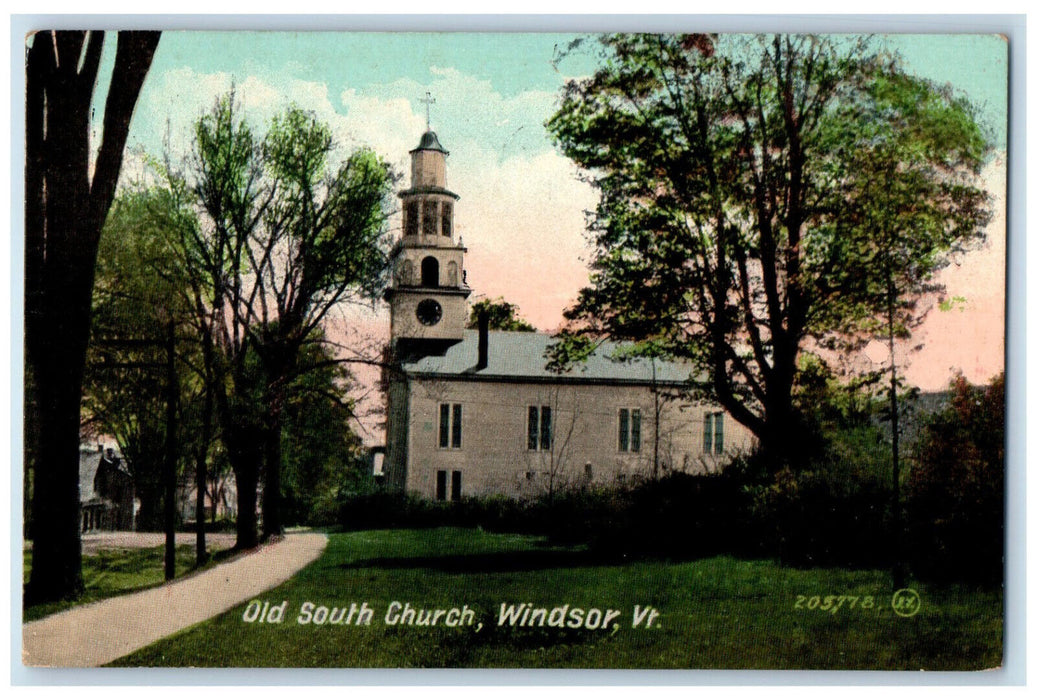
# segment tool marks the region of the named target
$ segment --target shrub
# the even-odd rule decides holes
[[[709,556],[722,553],[741,554],[757,554],[755,528],[749,517],[749,495],[743,483],[743,474],[733,469],[714,474],[696,474],[673,473],[655,481],[647,481],[615,494],[616,506],[610,517],[601,519],[588,541],[595,550],[628,556],[646,554],[685,558]]]
[[[933,416],[923,430],[913,450],[913,464],[907,479],[906,506],[910,547],[915,573],[938,580],[966,579],[989,584],[1003,581],[1004,521],[1004,424],[1005,409],[1004,378],[1002,373],[986,388],[973,386],[960,376],[953,382],[949,407]]]
[[[348,530],[395,528],[416,528],[458,524],[455,510],[450,502],[431,501],[409,494],[396,493],[383,490],[374,491],[346,496],[338,508],[337,524]]]
[[[738,471],[705,475],[671,474],[659,480],[564,491],[548,496],[519,500],[502,496],[466,497],[458,502],[430,501],[414,496],[383,491],[351,497],[340,506],[338,524],[347,529],[406,527],[466,526],[501,532],[518,532],[543,535],[554,543],[585,544],[603,556],[658,555],[688,557],[723,553],[756,551],[752,545],[746,495]]]
[[[871,479],[856,481],[843,481],[836,476],[839,470],[827,471],[820,469],[795,474],[787,468],[777,475],[774,482],[756,502],[757,509],[755,514],[768,538],[767,549],[785,563],[800,566],[881,567],[889,564],[889,514],[890,492],[887,484]]]

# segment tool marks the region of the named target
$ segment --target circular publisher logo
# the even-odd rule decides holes
[[[915,615],[920,609],[920,597],[917,591],[913,589],[899,589],[892,595],[892,608],[897,615],[904,617],[910,617]]]

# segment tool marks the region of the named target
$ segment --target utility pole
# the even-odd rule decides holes
[[[165,361],[105,361],[94,366],[101,370],[132,369],[146,369],[153,370],[165,367],[166,403],[166,429],[162,478],[165,492],[164,522],[165,538],[165,580],[172,580],[175,576],[176,476],[176,456],[177,408],[179,389],[175,361],[175,323],[172,319],[168,321],[165,339],[99,338],[92,341],[95,346],[109,348],[146,348],[163,347],[165,351]]]
[[[892,445],[892,518],[893,554],[894,560],[892,568],[893,585],[896,590],[904,587],[906,579],[903,542],[904,536],[900,488],[901,469],[900,460],[900,422],[898,396],[898,382],[895,349],[895,307],[896,289],[890,274],[887,285],[887,330],[890,359],[890,376],[889,399]]]
[[[656,372],[656,358],[654,354],[651,356],[652,380],[652,391],[654,403],[653,446],[653,479],[658,481],[659,475],[659,451],[660,429],[660,406]]]
[[[165,581],[175,579],[175,539],[176,461],[177,398],[179,393],[175,362],[175,323],[170,319],[167,327],[166,350],[166,386],[167,392],[165,454],[164,467],[165,503]]]

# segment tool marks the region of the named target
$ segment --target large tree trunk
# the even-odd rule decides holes
[[[80,401],[89,329],[94,256],[81,249],[78,243],[92,232],[83,233],[78,215],[88,188],[84,172],[82,178],[61,170],[55,163],[76,159],[86,154],[67,155],[80,146],[54,136],[59,143],[49,144],[57,152],[46,171],[46,183],[57,191],[74,193],[66,200],[46,199],[47,249],[44,268],[38,271],[42,285],[31,302],[27,300],[26,345],[34,378],[39,411],[37,462],[34,469],[34,532],[33,563],[27,596],[33,603],[77,596],[82,591],[79,510]]]
[[[263,539],[282,535],[284,531],[281,504],[281,490],[283,411],[287,398],[287,388],[290,376],[295,366],[293,359],[295,352],[284,347],[275,345],[268,353],[265,359],[267,383],[266,396],[267,400],[264,445],[263,528]]]
[[[263,514],[263,539],[281,535],[284,531],[281,508],[282,421],[279,409],[269,417],[270,422],[266,430],[264,450],[264,477],[262,510]]]
[[[27,604],[77,597],[83,588],[81,565],[79,470],[79,386],[65,381],[60,376],[49,379],[37,379],[37,387],[40,404],[40,438],[37,443],[38,464],[34,472],[33,512],[36,516],[33,525],[33,551],[31,572],[26,597]]]
[[[251,465],[234,468],[235,478],[238,491],[238,511],[236,523],[236,550],[247,550],[259,545],[257,514],[257,491],[259,479],[258,464],[254,461]]]
[[[103,33],[64,31],[35,33],[26,61],[26,355],[33,374],[39,409],[39,435],[34,472],[33,509],[33,562],[26,597],[31,603],[74,597],[82,590],[79,509],[79,441],[80,401],[90,323],[91,300],[98,239],[115,191],[132,112],[158,42],[158,32],[120,32],[113,73],[105,108],[103,137],[90,178],[90,109],[103,42]]]
[[[797,370],[798,332],[785,331],[775,345],[773,366],[766,384],[767,396],[764,408],[763,425],[760,437],[760,451],[771,474],[776,473],[787,467],[794,467],[790,460],[801,450],[797,442],[802,434],[801,427],[793,401],[793,391]]]
[[[140,507],[137,514],[136,523],[136,530],[143,532],[160,532],[163,528],[163,498],[160,480],[153,478],[146,481],[135,481],[134,485],[136,498],[140,500]]]
[[[206,516],[205,503],[208,481],[208,457],[212,434],[212,425],[214,414],[214,387],[215,379],[213,369],[214,360],[211,337],[206,325],[203,342],[204,380],[205,381],[202,414],[202,428],[200,442],[196,455],[196,465],[195,482],[197,494],[196,517],[196,564],[201,567],[208,559],[205,528]],[[216,506],[214,498],[211,505],[215,516]]]
[[[255,406],[251,404],[250,389],[257,380],[244,364],[245,350],[241,350],[241,356],[237,359],[243,363],[229,372],[233,379],[229,388],[224,381],[229,377],[222,369],[217,369],[214,377],[215,405],[228,460],[235,478],[238,511],[236,521],[236,550],[246,550],[258,546],[257,492],[263,456],[264,436],[260,418],[255,415]],[[224,357],[213,366],[220,367],[228,354],[225,344],[222,350]]]
[[[227,448],[227,454],[234,475],[237,492],[238,512],[236,522],[236,538],[235,549],[246,550],[258,546],[257,492],[263,455],[263,431],[253,426],[237,424],[225,419],[223,426],[224,442]]]
[[[162,437],[160,432],[146,431],[119,443],[132,472],[134,497],[141,502],[135,521],[135,530],[143,532],[157,532],[162,530],[163,497],[161,477],[162,451]]]

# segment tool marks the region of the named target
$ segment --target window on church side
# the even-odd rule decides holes
[[[527,417],[527,449],[549,451],[552,445],[552,410],[550,406],[529,406]]]
[[[444,403],[439,405],[439,447],[446,449],[460,449],[462,445],[462,420],[463,410],[461,404],[454,404]]]
[[[434,236],[436,233],[436,201],[424,201],[422,209],[422,234],[426,236]]]
[[[703,452],[707,454],[713,454],[718,455],[723,453],[724,441],[723,412],[713,412],[704,414],[703,441]]]
[[[452,492],[451,497],[453,501],[460,501],[462,493],[462,472],[456,470],[452,472]]]
[[[641,413],[640,409],[633,409],[623,408],[619,410],[619,419],[618,423],[619,427],[618,444],[620,452],[640,452],[641,448]]]
[[[404,235],[409,236],[416,236],[418,233],[419,219],[419,207],[417,201],[408,201],[405,206],[404,213]]]
[[[451,439],[451,446],[454,448],[461,448],[462,412],[462,408],[461,404],[454,404],[453,407]]]
[[[452,203],[448,202],[444,202],[442,205],[441,214],[441,235],[448,237],[452,235]]]
[[[446,470],[437,470],[436,476],[435,499],[442,501],[447,500],[448,496],[448,482],[450,487],[449,496],[452,501],[460,501],[462,494],[462,472],[457,470],[450,472]]]

